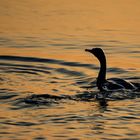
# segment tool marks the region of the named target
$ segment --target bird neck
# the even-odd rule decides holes
[[[104,54],[100,60],[99,58],[100,64],[100,69],[97,79],[97,86],[99,89],[103,89],[102,88],[103,83],[106,81],[106,59]]]

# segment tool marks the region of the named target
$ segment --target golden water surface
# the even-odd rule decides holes
[[[0,139],[5,140],[33,139],[36,140],[42,139],[55,140],[86,140],[101,139],[105,140],[122,139],[140,139],[140,115],[139,111],[140,105],[140,99],[138,98],[113,101],[109,100],[107,108],[102,108],[98,102],[90,102],[63,100],[64,101],[49,102],[49,104],[28,104],[23,101],[30,95],[50,94],[48,95],[73,95],[87,93],[86,89],[80,88],[95,80],[98,73],[99,64],[96,58],[84,51],[87,48],[100,47],[105,51],[107,58],[108,73],[106,77],[118,77],[128,79],[136,82],[140,82],[140,63],[140,0],[69,0],[71,1],[62,0],[0,0],[0,88],[0,98],[1,102],[0,113]]]

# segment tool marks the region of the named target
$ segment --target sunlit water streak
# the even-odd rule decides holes
[[[67,2],[58,0],[56,1],[36,1],[31,2],[19,1],[6,1],[1,3],[0,14],[1,17],[0,32],[0,102],[1,106],[0,111],[0,139],[5,140],[28,139],[41,140],[39,139],[60,140],[91,140],[95,139],[112,140],[124,139],[131,140],[140,139],[140,115],[139,111],[140,107],[140,94],[139,90],[133,91],[123,91],[106,93],[102,94],[97,88],[95,83],[99,68],[99,63],[93,56],[83,51],[87,48],[100,47],[106,52],[108,66],[107,73],[107,77],[118,77],[135,82],[140,83],[140,77],[139,56],[140,48],[138,23],[140,23],[139,14],[139,1],[130,2],[114,1],[114,3],[110,0],[107,2],[101,1],[101,3],[97,1],[83,1],[77,2],[73,1]],[[85,88],[92,84],[94,88]]]

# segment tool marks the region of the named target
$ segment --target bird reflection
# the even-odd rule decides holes
[[[108,110],[107,109],[108,104],[106,99],[104,98],[105,99],[98,100],[98,103],[99,111],[103,113],[103,112]]]

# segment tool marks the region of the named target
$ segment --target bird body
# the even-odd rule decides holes
[[[123,79],[117,78],[109,78],[111,79],[107,79],[106,82],[103,83],[102,89],[108,91],[117,90],[121,90],[125,89],[130,90],[136,89],[136,87],[131,83]]]

